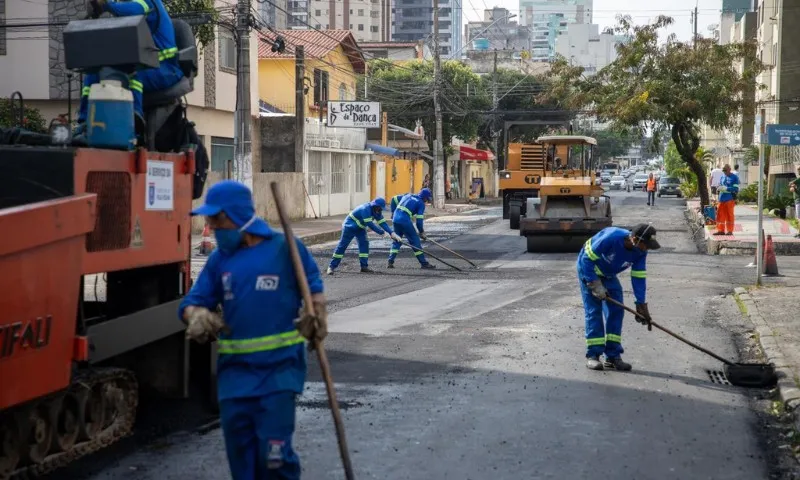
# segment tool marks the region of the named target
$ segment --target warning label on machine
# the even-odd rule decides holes
[[[130,248],[141,248],[143,245],[143,241],[140,220],[140,218],[136,215],[135,224],[133,230],[131,239]]]
[[[145,186],[146,190],[145,201],[145,210],[173,210],[174,175],[174,166],[172,162],[168,162],[153,160],[148,160]]]

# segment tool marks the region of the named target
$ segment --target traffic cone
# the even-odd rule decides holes
[[[776,256],[773,241],[771,235],[768,235],[767,238],[765,252],[764,274],[769,275],[779,275]]]
[[[205,224],[202,234],[202,240],[200,244],[199,251],[200,255],[209,255],[214,249],[214,245],[211,240],[209,224]]]

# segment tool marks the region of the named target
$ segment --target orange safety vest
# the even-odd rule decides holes
[[[650,191],[655,191],[655,179],[648,179],[647,184],[647,190]]]

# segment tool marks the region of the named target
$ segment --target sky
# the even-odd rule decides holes
[[[644,24],[662,14],[673,17],[675,23],[666,31],[677,34],[679,40],[691,40],[693,26],[691,22],[691,12],[697,5],[698,9],[698,31],[701,35],[709,36],[708,26],[720,23],[722,0],[594,0],[593,23],[600,25],[600,29],[616,25],[615,17],[619,14],[630,14],[636,24]],[[482,19],[484,9],[496,6],[508,9],[511,13],[519,15],[519,0],[461,0],[464,13],[464,23]]]

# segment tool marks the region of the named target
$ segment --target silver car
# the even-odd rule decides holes
[[[645,173],[637,173],[633,179],[633,189],[635,190],[639,189],[644,190],[646,186],[649,176]]]
[[[613,176],[610,181],[610,189],[615,190],[622,190],[626,189],[626,181],[624,177],[619,175],[617,176]]]

